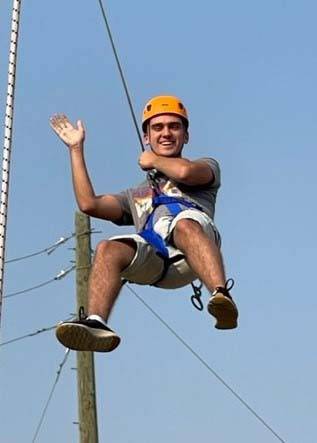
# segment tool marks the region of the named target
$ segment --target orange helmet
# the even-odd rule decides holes
[[[145,106],[142,117],[142,126],[143,132],[146,132],[147,123],[152,117],[168,113],[175,114],[181,117],[187,129],[189,124],[188,115],[186,109],[180,99],[174,96],[156,96],[151,99]]]

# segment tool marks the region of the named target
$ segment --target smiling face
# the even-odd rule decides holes
[[[163,114],[158,116],[151,118],[147,126],[147,133],[143,135],[145,143],[150,145],[155,154],[167,157],[180,157],[183,147],[188,141],[188,132],[181,118],[172,114]]]

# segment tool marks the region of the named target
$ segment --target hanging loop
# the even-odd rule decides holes
[[[204,307],[201,299],[202,293],[201,294],[201,289],[203,285],[202,282],[199,286],[195,286],[195,285],[192,281],[191,285],[194,291],[194,293],[191,297],[191,301],[193,305],[197,310],[202,311]]]

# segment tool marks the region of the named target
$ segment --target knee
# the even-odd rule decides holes
[[[174,233],[178,236],[192,236],[197,230],[201,230],[201,227],[199,223],[191,219],[180,219],[176,224],[174,229]]]
[[[95,251],[95,255],[98,256],[104,256],[108,254],[110,249],[111,249],[111,242],[108,240],[101,240],[97,245]]]
[[[109,262],[119,263],[123,263],[124,267],[128,265],[134,257],[136,250],[136,246],[133,241],[107,240],[102,240],[97,244],[95,252],[95,260],[99,260]]]

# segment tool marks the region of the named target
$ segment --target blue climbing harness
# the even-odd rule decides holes
[[[168,259],[169,255],[166,243],[162,237],[158,233],[154,231],[154,219],[155,211],[157,207],[162,205],[167,206],[170,214],[174,219],[183,209],[182,205],[188,208],[194,208],[199,210],[203,210],[200,206],[192,202],[190,202],[180,197],[171,197],[161,193],[155,195],[152,200],[152,211],[148,216],[142,230],[138,234],[143,238],[151,245],[153,246],[157,254],[164,259]]]
[[[138,234],[152,246],[155,250],[157,255],[163,259],[163,270],[158,280],[151,285],[156,286],[159,282],[163,280],[171,264],[176,262],[183,258],[183,254],[179,254],[171,258],[169,256],[167,245],[161,235],[154,231],[154,220],[155,210],[162,205],[167,206],[170,214],[174,218],[182,211],[184,206],[188,208],[194,208],[202,211],[202,208],[196,203],[187,201],[181,197],[171,197],[162,193],[149,173],[148,175],[148,179],[151,185],[154,195],[152,199],[152,210],[148,216],[142,229]],[[194,293],[191,297],[191,301],[195,308],[202,312],[203,309],[203,304],[201,298],[201,293],[202,283],[197,287],[192,281],[191,283]]]
[[[154,231],[154,216],[155,210],[158,206],[163,205],[167,206],[172,217],[175,217],[182,211],[184,206],[188,208],[194,208],[199,210],[203,210],[200,206],[192,202],[190,202],[180,197],[171,197],[161,193],[155,192],[152,202],[152,211],[148,216],[142,230],[138,234],[154,247],[156,254],[162,258],[164,264],[162,273],[157,281],[153,284],[154,286],[164,279],[165,276],[168,271],[170,265],[180,260],[184,256],[178,255],[170,258],[165,240],[158,233]],[[202,284],[196,286],[192,281],[191,283],[194,293],[191,297],[191,301],[195,308],[201,311],[203,310],[203,304],[201,300],[201,292]]]

